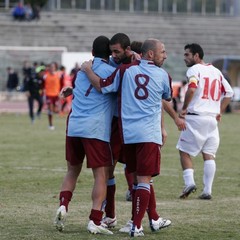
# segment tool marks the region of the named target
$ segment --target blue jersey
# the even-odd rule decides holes
[[[67,131],[68,136],[89,138],[93,138],[108,142],[110,141],[111,123],[113,114],[114,100],[113,94],[107,94],[105,95],[97,91],[91,84],[86,75],[83,71],[79,71],[76,78],[75,83],[75,87],[73,91],[72,110],[69,116]],[[99,58],[94,58],[93,64],[92,68],[95,73],[102,78],[109,76],[116,68],[111,67],[107,62]]]
[[[162,99],[170,99],[171,95],[170,78],[166,71],[154,65],[153,62],[145,60],[140,60],[128,65],[123,65],[115,71],[113,75],[105,79],[101,79],[101,89],[104,94],[111,92],[118,92],[118,103],[120,122],[121,120],[123,142],[126,144],[145,142],[153,142],[158,144],[162,144],[161,117]]]
[[[110,56],[109,61],[109,65],[113,66],[113,67],[117,68],[120,64],[116,63],[113,58],[114,57]]]

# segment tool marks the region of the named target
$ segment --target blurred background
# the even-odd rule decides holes
[[[126,33],[132,41],[143,41],[150,37],[157,38],[165,42],[168,58],[163,66],[173,78],[176,95],[185,77],[186,68],[183,58],[184,46],[188,43],[197,42],[203,47],[205,54],[204,61],[212,63],[223,72],[230,82],[235,92],[233,103],[233,108],[238,109],[240,97],[240,0],[234,0],[38,0],[32,1],[28,0],[22,1],[0,0],[0,102],[5,100],[8,76],[7,68],[11,67],[18,76],[19,80],[16,90],[20,97],[23,81],[23,67],[27,63],[34,66],[55,62],[60,66],[65,66],[68,75],[77,63],[79,65],[84,61],[91,58],[91,49],[93,40],[100,35],[105,35],[110,38],[117,32]],[[20,14],[16,16],[16,7],[24,8],[24,15]]]

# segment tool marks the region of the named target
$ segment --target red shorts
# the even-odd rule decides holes
[[[87,168],[95,168],[107,166],[112,166],[113,164],[111,149],[109,143],[96,139],[92,139],[76,137],[72,137],[66,136],[66,160],[70,162],[71,165],[75,165],[82,164],[86,154],[87,164]]]
[[[120,134],[118,123],[118,119],[117,117],[113,117],[112,124],[111,136],[110,143],[112,151],[114,161],[115,160],[120,160],[121,163],[122,161],[121,162],[122,149],[122,143],[121,139]]]
[[[48,105],[53,104],[51,105],[56,105],[59,99],[59,97],[57,96],[46,96],[46,102]]]
[[[161,160],[160,145],[159,145],[155,143],[150,143],[146,142],[148,143],[125,144],[123,146],[123,158],[125,159],[127,171],[130,173],[132,172],[136,172],[138,176],[154,176],[159,175],[160,171],[160,164]]]

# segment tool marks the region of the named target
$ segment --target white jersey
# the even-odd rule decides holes
[[[188,81],[189,81],[188,86],[190,88],[197,88],[192,99],[187,108],[188,112],[197,114],[202,115],[210,115],[215,116],[220,113],[220,106],[222,97],[233,97],[233,91],[230,85],[219,70],[211,64],[196,64],[189,68],[186,74]]]

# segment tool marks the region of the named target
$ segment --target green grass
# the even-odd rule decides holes
[[[116,171],[117,186],[116,199],[116,208],[118,220],[118,225],[113,236],[92,235],[87,232],[86,227],[91,206],[92,172],[84,167],[71,203],[65,231],[61,233],[54,228],[53,221],[58,204],[59,190],[66,170],[65,155],[65,118],[54,117],[56,131],[49,131],[47,127],[47,119],[45,115],[32,126],[27,115],[1,114],[0,120],[0,240],[16,239],[43,240],[78,240],[87,239],[91,240],[104,239],[129,239],[128,235],[119,233],[118,229],[130,218],[131,203],[125,201],[125,194],[127,187],[124,177],[122,164],[118,165]],[[157,233],[151,233],[148,227],[146,215],[143,222],[145,239],[180,240],[198,240],[209,239],[213,240],[240,239],[240,229],[239,225],[240,213],[240,175],[239,152],[240,133],[239,114],[224,114],[220,127],[221,144],[216,158],[217,170],[213,190],[213,201],[203,201],[196,199],[202,188],[202,175],[203,163],[200,156],[194,159],[196,179],[198,190],[196,194],[192,194],[187,200],[177,199],[183,187],[182,173],[179,161],[178,153],[175,147],[179,133],[169,117],[165,116],[165,122],[168,133],[168,141],[162,150],[162,156],[161,175],[154,179],[158,211],[162,216],[172,220],[172,226]]]

